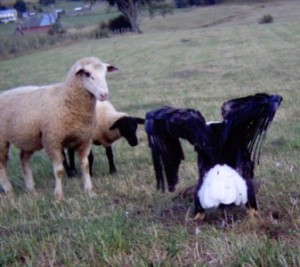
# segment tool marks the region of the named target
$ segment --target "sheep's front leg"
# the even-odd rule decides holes
[[[55,198],[58,202],[59,201],[63,199],[62,181],[64,174],[64,170],[63,166],[62,161],[56,161],[52,162],[52,163],[55,179],[55,188],[54,192]]]
[[[54,191],[55,199],[58,201],[62,200],[63,198],[62,181],[64,174],[63,160],[63,156],[61,152],[63,150],[60,148],[56,149],[46,149],[47,153],[48,154],[51,161],[52,161],[52,165],[55,178],[55,187]]]
[[[7,173],[7,166],[8,158],[9,144],[7,143],[2,143],[1,141],[0,146],[0,185],[5,193],[7,194],[11,192],[12,190],[12,186],[10,182],[9,181]]]
[[[12,191],[12,186],[10,182],[9,181],[7,174],[6,168],[7,166],[1,162],[0,165],[0,184],[2,188],[2,189],[6,195]]]
[[[94,192],[93,191],[90,173],[89,170],[89,165],[88,156],[91,150],[91,146],[88,142],[88,144],[82,144],[78,149],[78,155],[81,167],[82,175],[82,179],[84,188],[84,192],[91,196],[91,197],[96,196],[96,193]]]
[[[30,193],[34,195],[36,194],[34,181],[33,178],[32,171],[30,165],[30,159],[33,153],[34,152],[22,151],[21,152],[20,157],[21,161],[21,165],[24,179],[26,188],[26,190]]]

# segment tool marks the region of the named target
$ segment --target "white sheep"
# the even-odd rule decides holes
[[[55,197],[58,201],[63,198],[62,183],[62,178],[64,173],[63,162],[62,149],[72,147],[78,151],[82,172],[82,177],[84,186],[84,190],[88,195],[93,195],[92,186],[88,166],[88,155],[90,151],[90,147],[92,132],[95,121],[95,113],[96,99],[103,101],[107,99],[108,95],[108,89],[105,77],[107,72],[115,71],[116,68],[105,63],[94,57],[88,57],[77,61],[71,68],[64,82],[52,85],[40,87],[32,86],[18,88],[0,94],[0,185],[3,189],[5,193],[9,193],[13,190],[7,174],[7,167],[9,147],[11,143],[21,150],[21,162],[26,188],[30,193],[35,193],[34,182],[31,169],[29,163],[30,158],[34,151],[44,148],[52,163],[55,179]]]
[[[113,156],[113,152],[111,147],[113,143],[122,137],[124,137],[131,146],[136,146],[138,143],[138,139],[136,135],[136,131],[139,124],[145,123],[143,118],[129,116],[127,113],[117,111],[112,104],[108,101],[97,101],[96,108],[96,125],[93,130],[92,141],[94,145],[103,145],[106,149],[106,155],[108,160],[109,166],[109,170],[110,174],[116,173],[116,168],[114,162]],[[69,166],[66,160],[64,162],[65,169],[69,177],[75,175],[76,171],[74,157],[74,149],[70,148],[68,151],[70,164]],[[89,157],[88,156],[89,162],[90,175],[92,175],[93,155],[91,150]]]

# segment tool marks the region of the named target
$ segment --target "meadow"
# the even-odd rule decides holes
[[[248,219],[245,207],[208,211],[205,222],[193,221],[193,196],[188,189],[196,184],[198,171],[193,147],[183,141],[185,158],[180,167],[180,181],[175,193],[156,192],[154,172],[144,127],[138,129],[139,145],[133,149],[122,139],[113,146],[118,175],[110,175],[103,147],[92,147],[95,154],[95,176],[92,181],[98,196],[90,199],[82,193],[80,179],[64,179],[63,186],[65,197],[61,202],[54,202],[54,180],[50,163],[43,151],[35,153],[31,162],[38,195],[33,197],[25,192],[16,148],[11,149],[9,171],[14,189],[14,201],[0,192],[0,266],[290,266],[300,266],[300,118],[300,60],[300,7],[297,1],[283,1],[268,1],[252,4],[227,4],[181,11],[165,17],[144,18],[142,25],[143,35],[131,34],[104,39],[81,41],[75,44],[36,52],[31,54],[0,61],[0,91],[22,85],[55,83],[64,79],[70,66],[79,58],[92,55],[118,67],[118,72],[107,76],[111,101],[117,109],[138,116],[145,116],[147,111],[166,105],[198,109],[208,121],[221,119],[220,110],[223,101],[260,92],[283,95],[283,101],[270,128],[263,146],[260,162],[255,171],[255,178],[258,184],[257,199],[259,206],[259,216],[253,220]],[[275,20],[269,24],[259,24],[258,19],[265,14],[271,14]]]

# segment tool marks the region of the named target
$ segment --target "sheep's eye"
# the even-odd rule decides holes
[[[91,76],[89,72],[84,72],[84,73],[86,77],[90,77]]]

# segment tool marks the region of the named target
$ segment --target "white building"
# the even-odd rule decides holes
[[[1,10],[0,13],[0,23],[7,23],[13,21],[13,22],[17,21],[18,18],[16,9],[9,9],[5,10]]]

